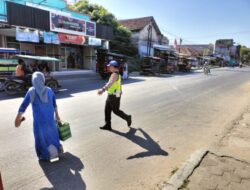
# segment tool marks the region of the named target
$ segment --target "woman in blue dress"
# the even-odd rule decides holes
[[[26,94],[24,100],[19,108],[18,113],[15,120],[15,126],[19,127],[24,119],[23,114],[30,103],[32,104],[33,118],[33,129],[35,140],[35,146],[37,155],[40,160],[48,160],[53,159],[58,157],[62,150],[59,140],[59,136],[56,122],[55,121],[54,114],[58,122],[60,119],[58,112],[54,93],[49,87],[45,86],[45,78],[42,72],[35,72],[32,76],[32,83],[33,87],[30,88]]]

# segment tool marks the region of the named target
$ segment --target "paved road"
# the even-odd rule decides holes
[[[187,159],[192,152],[201,148],[209,147],[222,136],[223,132],[242,111],[247,108],[250,90],[250,68],[224,68],[212,70],[212,75],[206,76],[199,72],[165,77],[134,77],[128,80],[123,87],[122,109],[133,115],[133,124],[129,130],[124,121],[114,116],[112,125],[114,130],[111,132],[99,130],[104,118],[103,110],[106,96],[96,96],[96,89],[102,86],[103,81],[96,79],[87,80],[83,79],[64,80],[60,82],[64,88],[57,96],[58,106],[63,120],[70,122],[74,137],[64,143],[65,153],[58,163],[38,163],[35,153],[32,126],[32,119],[31,106],[26,113],[26,120],[20,128],[14,128],[13,121],[22,98],[18,97],[9,98],[4,93],[0,93],[0,113],[1,117],[0,130],[0,168],[3,178],[5,189],[23,189],[27,190],[44,189],[88,189],[93,190],[144,189],[159,189],[169,177],[171,172]]]

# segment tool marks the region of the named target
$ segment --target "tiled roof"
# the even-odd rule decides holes
[[[203,50],[205,49],[209,49],[209,45],[181,45],[180,52],[184,54],[186,54],[190,56],[202,56],[203,54]]]
[[[122,20],[118,20],[120,21],[118,22],[127,28],[131,31],[137,31],[142,29],[148,24],[151,22],[152,22],[152,23],[156,29],[158,34],[160,35],[161,33],[153,17],[151,16],[148,17],[138,18]]]
[[[202,55],[202,51],[199,51],[195,49],[188,47],[181,47],[180,49],[180,53],[185,54],[189,56],[201,56]]]

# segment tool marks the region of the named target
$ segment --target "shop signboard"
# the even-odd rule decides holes
[[[59,32],[63,33],[79,35],[85,35],[86,33],[86,24],[85,20],[82,20],[70,17],[57,14],[51,12],[50,15],[50,27],[51,31]]]
[[[228,48],[232,46],[233,46],[233,39],[219,39],[221,40],[216,40],[215,45],[215,47],[222,48]]]
[[[102,43],[101,39],[96,38],[92,37],[89,37],[88,40],[88,44],[94,46],[101,46],[102,44]]]
[[[103,41],[102,48],[107,49],[109,49],[109,41]]]
[[[33,42],[38,43],[39,41],[39,34],[38,30],[32,30],[25,28],[27,29],[20,29],[18,26],[16,29],[16,40],[19,41]]]
[[[89,36],[94,36],[95,38],[96,34],[96,23],[94,22],[86,21],[86,35]]]
[[[85,39],[84,36],[77,35],[65,34],[60,33],[58,34],[60,42],[63,43],[74,44],[83,45],[85,43]]]
[[[44,43],[51,44],[60,44],[60,43],[59,39],[58,34],[51,32],[43,32]]]

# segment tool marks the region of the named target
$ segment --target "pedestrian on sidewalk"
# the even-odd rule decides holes
[[[24,119],[23,114],[27,108],[30,103],[32,104],[33,118],[33,129],[35,141],[35,147],[37,155],[39,160],[50,160],[58,157],[62,150],[62,146],[60,145],[59,138],[58,130],[54,116],[55,115],[57,122],[60,122],[60,118],[58,113],[55,96],[53,91],[49,87],[45,86],[45,78],[43,73],[39,72],[35,72],[32,76],[32,83],[33,87],[30,88],[26,94],[22,103],[19,108],[18,113],[15,120],[15,126],[19,127]]]
[[[132,121],[132,116],[125,113],[121,110],[120,109],[120,104],[122,92],[121,80],[121,76],[119,73],[119,65],[117,61],[113,60],[107,65],[112,73],[107,84],[101,89],[98,90],[98,95],[102,95],[106,90],[108,94],[106,101],[105,108],[105,124],[102,128],[101,126],[100,129],[107,130],[112,130],[111,125],[111,115],[112,111],[118,116],[127,121],[127,125],[131,127]]]

